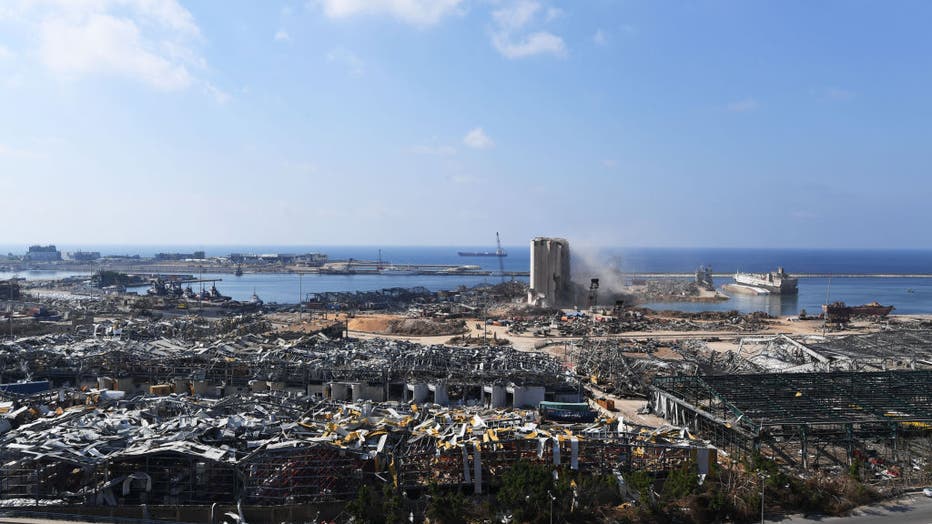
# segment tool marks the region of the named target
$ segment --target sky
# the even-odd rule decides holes
[[[601,246],[932,248],[926,225],[932,222],[932,94],[932,2],[881,1],[365,0],[256,1],[101,0],[1,0],[0,19],[0,244],[491,245],[498,230],[507,245],[523,245],[533,236],[557,236]]]

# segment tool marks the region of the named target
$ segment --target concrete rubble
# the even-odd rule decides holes
[[[27,396],[7,394],[0,406],[6,425],[0,438],[0,483],[3,506],[78,504],[104,506],[140,504],[169,505],[240,501],[250,504],[287,504],[342,500],[352,497],[363,478],[394,483],[406,489],[424,489],[428,484],[471,485],[480,493],[484,482],[521,457],[588,471],[631,470],[661,471],[679,465],[709,447],[680,428],[645,428],[604,416],[592,423],[559,425],[541,421],[536,411],[392,402],[342,402],[276,392],[241,394],[215,400],[186,394],[133,396],[117,390],[63,388]]]

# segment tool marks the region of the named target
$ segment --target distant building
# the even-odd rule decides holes
[[[320,253],[292,254],[286,253],[251,254],[237,253],[231,253],[228,257],[230,261],[236,263],[259,264],[259,263],[272,264],[278,263],[283,264],[296,264],[315,267],[319,267],[328,261],[328,255]]]
[[[94,261],[99,260],[101,256],[100,252],[94,252],[76,251],[68,254],[70,259],[76,261]]]
[[[154,256],[156,260],[165,261],[172,261],[194,259],[205,259],[205,251],[195,251],[192,253],[158,253]]]
[[[539,237],[532,240],[530,244],[531,255],[530,278],[530,288],[528,294],[528,303],[541,306],[556,307],[568,304],[572,299],[572,287],[570,277],[570,256],[568,240],[560,238],[551,238]]]
[[[34,245],[29,247],[24,259],[27,261],[40,261],[44,262],[53,261],[58,261],[62,260],[61,253],[54,245],[42,246],[38,245]]]
[[[0,300],[8,300],[12,299],[15,300],[20,298],[20,288],[18,282],[11,278],[10,280],[0,281]]]

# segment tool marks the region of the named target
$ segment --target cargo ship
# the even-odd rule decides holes
[[[499,249],[493,252],[488,251],[486,252],[475,252],[459,251],[458,255],[462,257],[507,257],[507,253],[504,249]]]
[[[798,279],[789,276],[782,267],[778,267],[776,271],[772,271],[767,273],[743,273],[737,272],[734,276],[735,283],[728,286],[731,291],[745,291],[754,294],[765,295],[769,294],[780,295],[798,294]]]
[[[483,252],[473,252],[459,251],[458,255],[462,257],[507,257],[507,252],[502,248],[499,234],[500,233],[496,232],[496,241],[497,249],[493,252],[489,251]]]

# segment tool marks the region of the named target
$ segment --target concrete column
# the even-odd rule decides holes
[[[421,404],[427,401],[429,392],[427,384],[406,384],[406,389],[414,394],[411,400],[416,404]]]
[[[433,403],[440,405],[445,405],[449,404],[449,401],[447,385],[446,383],[440,383],[438,384],[429,384],[428,387],[429,390],[434,392],[434,396]]]
[[[488,403],[489,407],[494,408],[502,408],[506,407],[507,396],[505,386],[495,384],[493,385],[487,385],[483,387],[483,393],[489,393],[490,397]],[[483,403],[486,403],[485,398],[483,398]]]

